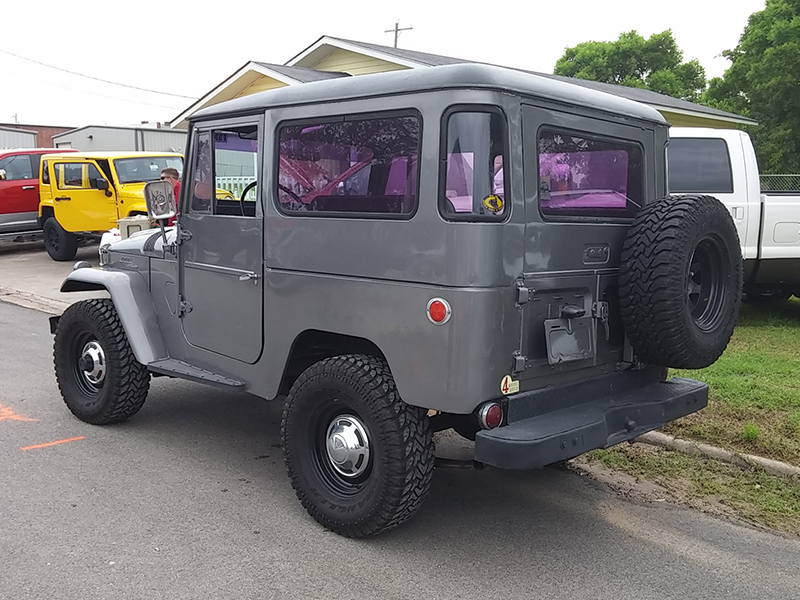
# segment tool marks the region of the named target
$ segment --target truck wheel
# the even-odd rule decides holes
[[[623,247],[619,277],[620,310],[626,333],[638,358],[645,362],[667,367],[694,369],[706,367],[716,361],[727,346],[735,325],[740,305],[743,275],[740,245],[734,223],[724,205],[713,197],[701,195],[683,195],[664,198],[648,205],[638,214],[629,231]]]
[[[108,299],[93,299],[78,302],[68,307],[59,320],[55,334],[54,359],[57,382],[66,405],[74,415],[85,422],[99,425],[123,421],[138,412],[145,401],[149,388],[149,372],[135,358],[112,301]]]
[[[345,355],[322,360],[305,370],[293,385],[286,402],[281,429],[285,465],[297,497],[312,517],[325,527],[346,537],[363,537],[385,531],[407,520],[416,512],[429,490],[434,466],[434,447],[431,429],[424,410],[405,404],[398,395],[392,375],[385,361],[366,355]]]
[[[45,222],[43,228],[44,245],[46,250],[52,259],[59,261],[65,261],[72,260],[75,256],[77,252],[78,242],[77,236],[64,230],[58,223],[54,217],[49,217]]]

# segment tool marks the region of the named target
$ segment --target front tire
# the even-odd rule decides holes
[[[60,261],[65,261],[72,260],[75,256],[77,252],[78,240],[77,236],[63,229],[58,223],[54,217],[49,217],[45,222],[43,228],[43,234],[45,249],[53,260]]]
[[[343,536],[362,537],[376,534],[401,524],[414,514],[429,491],[434,464],[434,447],[431,429],[424,410],[404,403],[399,396],[386,361],[366,355],[345,355],[322,360],[305,370],[293,385],[286,402],[281,428],[285,465],[297,497],[312,517],[325,527]]]
[[[149,371],[136,360],[111,299],[92,299],[75,303],[66,310],[59,320],[55,335],[54,359],[57,382],[66,405],[75,416],[88,423],[101,425],[123,421],[138,412],[145,401],[149,388]]]

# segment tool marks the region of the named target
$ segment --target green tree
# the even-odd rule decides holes
[[[670,29],[645,39],[635,31],[620,34],[619,39],[611,42],[588,41],[567,49],[562,57],[556,62],[554,74],[647,89],[674,97],[692,101],[698,100],[706,87],[705,71],[696,59],[683,63],[683,53],[678,47]]]
[[[761,170],[774,173],[800,173],[800,0],[767,0],[765,9],[751,15],[736,47],[722,54],[732,62],[723,77],[712,79],[703,100],[709,105],[758,120],[759,126],[749,129],[755,142]]]

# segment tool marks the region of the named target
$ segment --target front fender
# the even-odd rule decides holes
[[[112,271],[88,267],[74,269],[67,277],[60,288],[61,292],[108,290],[137,361],[145,365],[161,359],[169,358],[159,326],[151,295],[146,281],[142,273],[136,272]]]

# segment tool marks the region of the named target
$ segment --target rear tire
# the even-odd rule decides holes
[[[742,263],[740,246],[735,226],[726,208],[714,197],[699,195],[685,195],[664,198],[647,205],[637,216],[629,231],[623,247],[619,277],[620,310],[626,333],[638,358],[644,362],[667,367],[693,369],[704,368],[717,360],[728,344],[738,316],[742,287]]]
[[[392,375],[385,361],[367,355],[345,355],[322,360],[305,370],[293,385],[286,402],[281,428],[285,465],[297,497],[312,517],[325,527],[343,536],[362,537],[376,534],[401,524],[414,514],[429,491],[434,465],[432,432],[424,410],[404,403],[397,393]]]
[[[60,261],[65,261],[72,260],[75,256],[77,252],[78,242],[78,238],[73,234],[64,230],[58,223],[54,217],[49,217],[45,222],[43,228],[43,233],[45,249],[53,260]]]
[[[123,421],[137,413],[145,402],[149,387],[149,371],[136,360],[111,299],[93,299],[78,302],[68,307],[59,320],[55,335],[54,359],[57,382],[66,405],[75,416],[88,423],[101,425]]]

